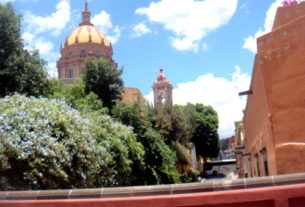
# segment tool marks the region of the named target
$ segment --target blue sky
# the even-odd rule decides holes
[[[164,73],[174,86],[174,103],[181,104],[188,102],[211,105],[217,110],[220,120],[219,134],[221,138],[227,137],[234,134],[234,121],[242,119],[242,111],[245,105],[246,99],[238,97],[238,92],[248,90],[256,47],[256,38],[271,30],[276,9],[279,5],[279,0],[139,0],[89,0],[89,9],[92,13],[91,20],[108,38],[113,44],[114,54],[113,59],[125,70],[122,77],[127,87],[137,87],[148,99],[152,99],[151,87],[159,72],[159,68],[165,68]],[[56,76],[56,62],[59,57],[59,48],[69,34],[81,22],[81,13],[84,8],[84,0],[0,0],[0,4],[11,1],[16,9],[17,13],[23,15],[22,34],[24,41],[29,49],[39,49],[42,57],[48,61],[48,70],[51,75]]]

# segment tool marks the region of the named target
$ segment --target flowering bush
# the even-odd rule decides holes
[[[97,112],[95,113],[84,113],[70,107],[62,101],[53,99],[26,97],[18,94],[0,99],[0,189],[37,189],[95,187],[121,185],[128,184],[128,180],[131,180],[132,165],[136,164],[143,165],[142,158],[144,153],[142,145],[136,141],[135,137],[130,129],[117,122],[114,122],[110,117]]]

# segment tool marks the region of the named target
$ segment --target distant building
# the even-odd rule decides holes
[[[137,102],[141,104],[145,104],[145,100],[142,94],[139,89],[135,88],[131,88],[125,87],[124,88],[122,95],[122,101],[126,103],[128,103]]]
[[[91,13],[88,9],[88,4],[86,1],[85,5],[85,9],[82,13],[82,21],[77,28],[72,31],[67,37],[64,44],[61,47],[60,53],[61,55],[60,59],[57,61],[58,75],[58,79],[67,84],[73,83],[75,80],[80,78],[83,70],[84,70],[85,60],[86,58],[90,58],[97,59],[101,57],[109,61],[110,64],[115,66],[117,65],[112,58],[113,54],[112,44],[107,40],[106,36],[92,24],[90,19]],[[139,89],[135,88],[124,88],[122,95],[122,100],[125,102],[134,102],[145,103],[144,98]]]
[[[220,150],[219,154],[217,158],[217,160],[230,159],[235,159],[235,149],[234,136],[226,138],[220,140]]]
[[[305,2],[296,4],[286,5],[277,9],[272,31],[257,39],[258,51],[255,58],[252,78],[249,91],[242,94],[248,94],[248,98],[244,114],[243,123],[237,124],[237,135],[240,145],[239,153],[241,164],[241,174],[251,177],[292,173],[305,172],[305,125],[305,72],[304,68],[305,64]]]
[[[156,83],[155,81],[152,87],[153,88],[154,96],[154,106],[160,106],[171,107],[173,104],[172,94],[172,90],[173,88],[171,83],[167,80],[165,75],[163,73],[163,69],[160,69],[160,72],[157,78],[157,79]]]

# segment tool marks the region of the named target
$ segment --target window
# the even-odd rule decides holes
[[[261,176],[260,167],[259,156],[257,153],[255,156],[256,160],[257,170],[258,176]]]
[[[68,78],[73,78],[74,74],[73,68],[72,70],[71,68],[68,72]]]
[[[98,55],[100,54],[99,50],[95,50],[94,52],[97,56]]]
[[[261,149],[261,152],[263,160],[264,168],[265,176],[269,176],[268,166],[267,155],[266,149],[265,147],[262,151]]]
[[[86,55],[86,50],[84,49],[82,49],[80,53],[82,54],[80,55]]]

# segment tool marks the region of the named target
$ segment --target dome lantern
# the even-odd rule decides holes
[[[163,70],[165,69],[161,68],[160,71],[159,76],[158,74],[157,80],[160,81],[166,80],[166,76],[163,74]]]
[[[88,9],[88,3],[86,0],[85,5],[85,9],[82,13],[82,21],[79,25],[79,26],[86,25],[92,25],[90,26],[94,25],[90,22],[91,13]]]

